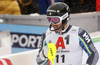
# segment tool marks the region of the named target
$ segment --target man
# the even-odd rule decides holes
[[[40,65],[52,65],[51,61],[49,60],[47,56],[48,52],[48,48],[47,44],[50,42],[54,43],[56,46],[57,50],[56,57],[54,63],[56,65],[82,65],[82,59],[83,49],[88,55],[88,56],[86,64],[83,65],[96,65],[97,62],[99,57],[98,53],[88,33],[84,30],[78,27],[70,25],[67,23],[69,18],[69,10],[70,12],[68,5],[64,3],[60,2],[57,3],[53,4],[52,5],[48,7],[47,12],[47,18],[50,24],[50,28],[43,34],[42,39],[42,46],[37,57],[37,63]]]
[[[22,14],[26,15],[29,14],[27,15],[36,13],[40,14],[40,8],[38,4],[37,0],[18,0],[18,1],[21,11]]]
[[[4,14],[15,15],[21,15],[21,12],[17,1],[15,0],[0,0],[0,14]]]
[[[51,0],[37,0],[38,4],[39,4],[40,10],[41,12],[39,13],[43,15],[46,14],[47,7],[48,8],[51,4]]]

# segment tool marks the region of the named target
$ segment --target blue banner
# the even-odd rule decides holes
[[[41,37],[42,33],[46,31],[48,28],[49,27],[44,26],[40,26],[26,25],[22,25],[8,24],[0,24],[0,31],[4,31],[9,30],[11,32],[12,44],[13,47],[27,48],[34,48],[35,49],[40,47]]]

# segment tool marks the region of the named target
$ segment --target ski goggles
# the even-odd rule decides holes
[[[60,17],[61,16],[47,16],[48,22],[51,24],[52,23],[56,25],[62,22],[62,20],[63,20],[68,17],[68,13],[65,13],[64,15]]]

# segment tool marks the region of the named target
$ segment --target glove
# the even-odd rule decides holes
[[[47,56],[49,49],[47,45],[43,48],[45,49],[42,49],[39,55],[40,55],[41,60],[44,60],[48,58]]]
[[[48,58],[49,60],[54,61],[56,54],[56,48],[55,44],[51,43],[49,43],[43,48],[45,49],[42,49],[41,53],[40,51],[40,56],[41,60],[44,60]]]
[[[88,64],[83,64],[86,65],[90,65]]]

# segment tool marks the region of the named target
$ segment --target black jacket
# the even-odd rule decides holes
[[[64,4],[65,2],[70,8],[70,13],[78,13],[87,12],[91,12],[96,11],[96,0],[64,0]]]
[[[37,0],[32,0],[32,2],[28,5],[22,5],[19,1],[19,0],[18,1],[21,11],[22,14],[28,14],[35,13],[39,13],[40,15],[40,8],[38,4]]]

